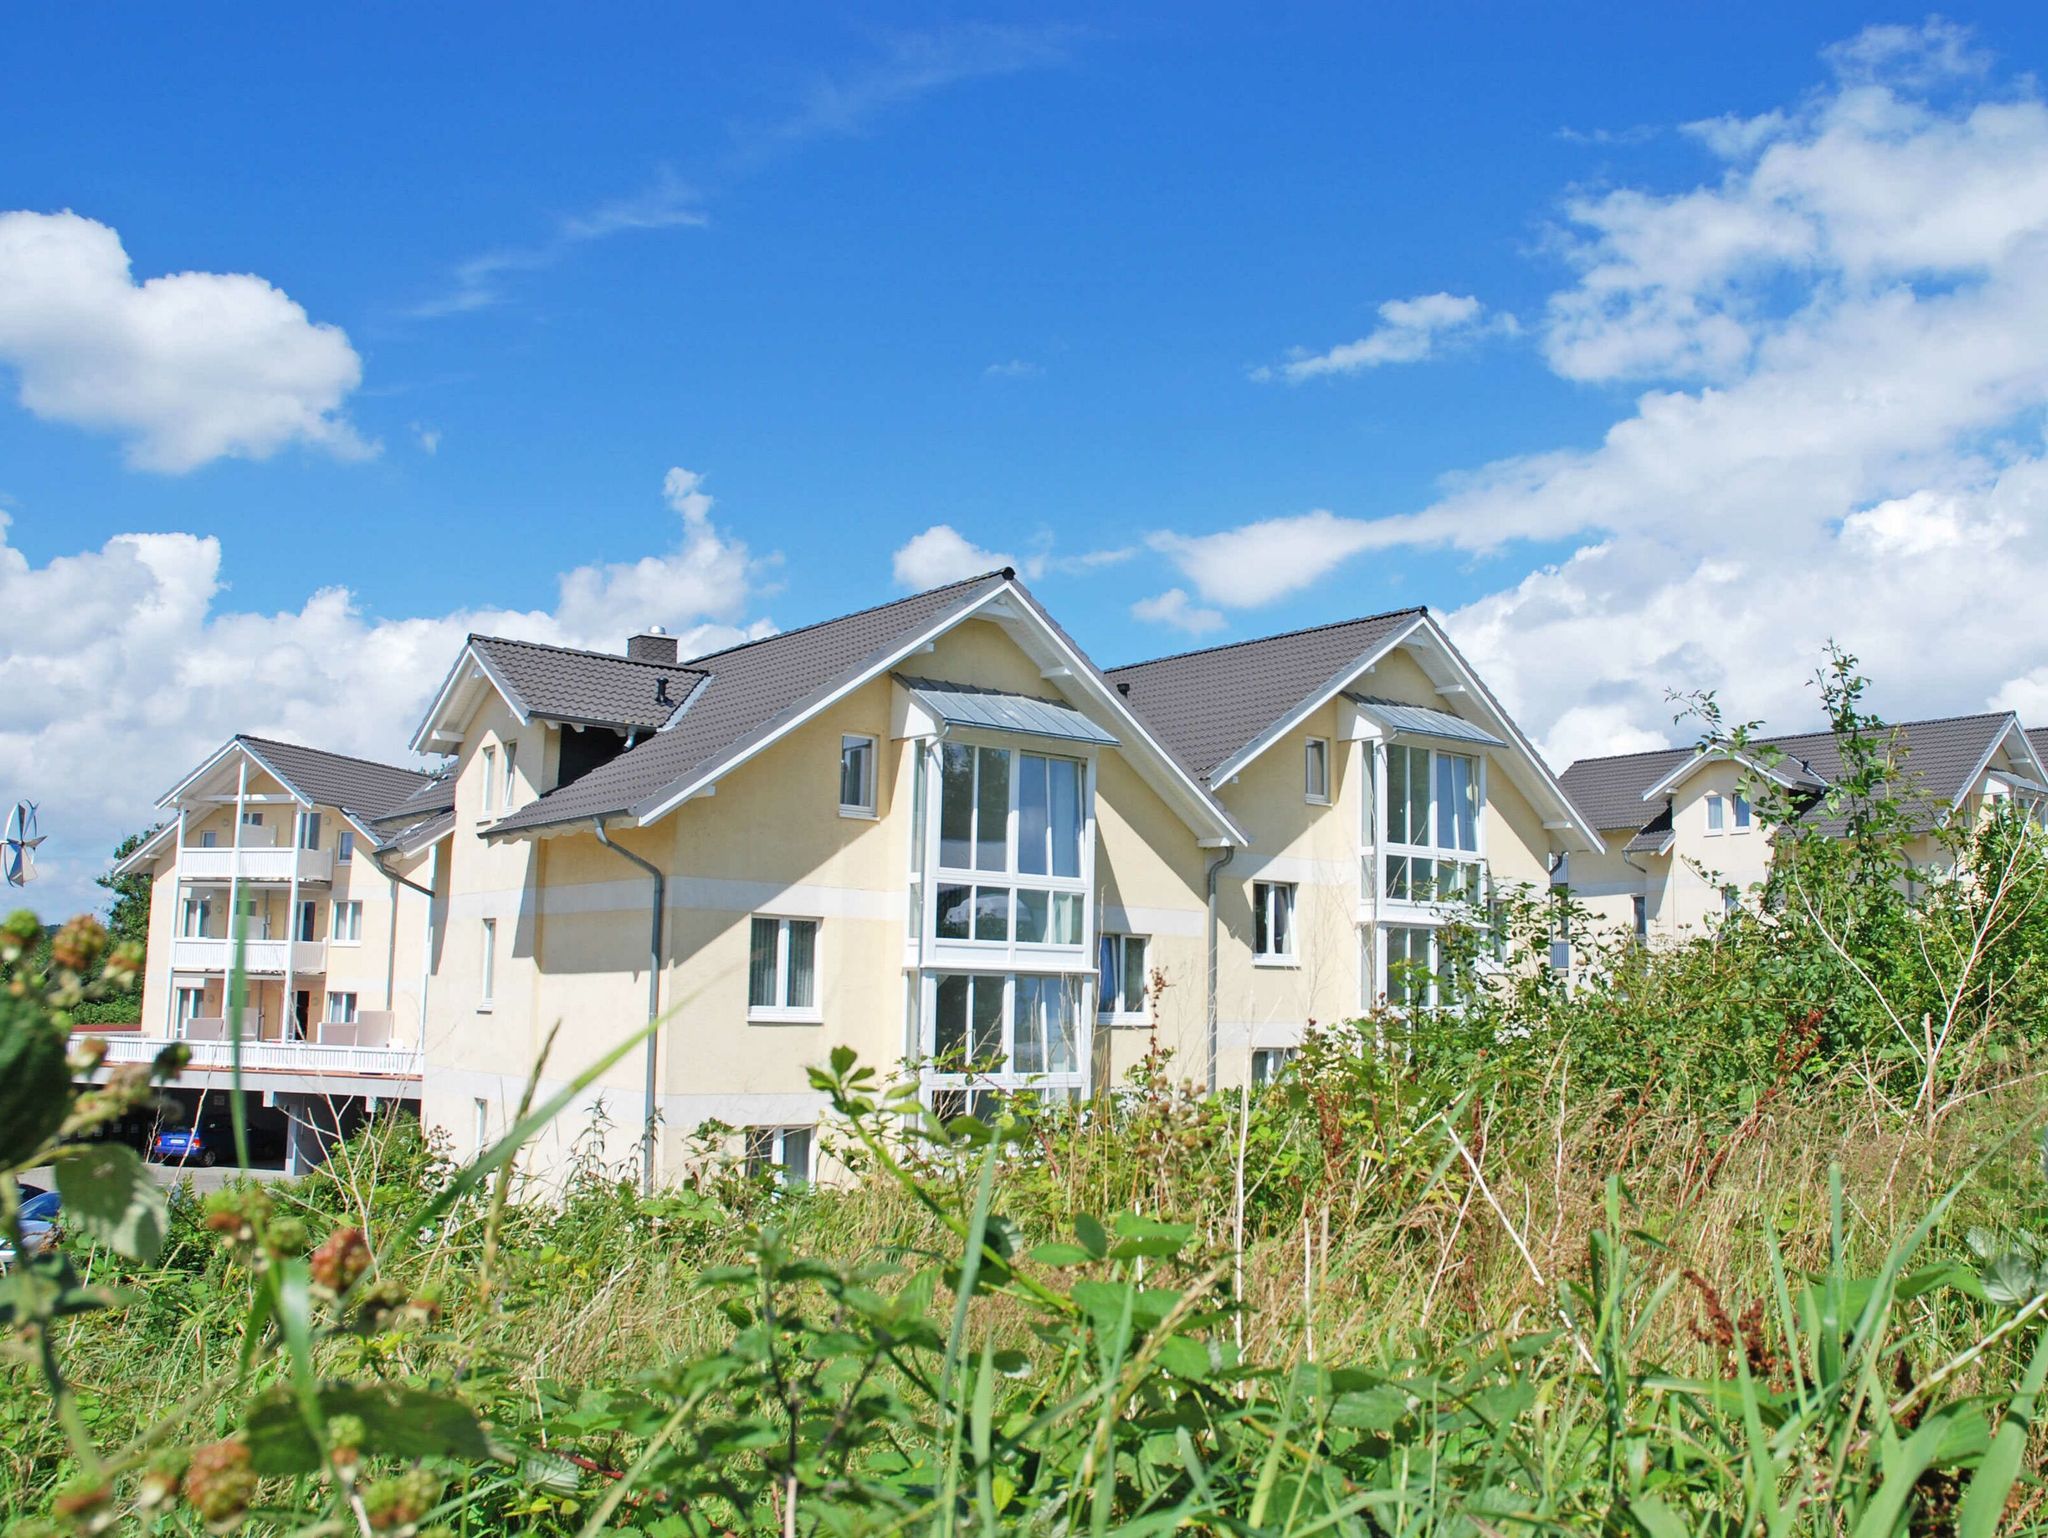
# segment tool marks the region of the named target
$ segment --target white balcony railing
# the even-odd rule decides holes
[[[318,1041],[265,1041],[245,1038],[241,1044],[241,1064],[244,1071],[360,1075],[418,1079],[422,1072],[422,1054],[417,1046],[384,1044],[376,1046]],[[107,1064],[151,1062],[164,1047],[172,1044],[172,1038],[110,1033],[104,1037],[108,1045]],[[190,1068],[225,1070],[233,1067],[233,1043],[227,1040],[188,1037],[182,1042],[191,1052]]]
[[[324,883],[332,881],[333,857],[331,850],[312,850],[290,847],[245,847],[238,849],[230,847],[183,847],[179,852],[179,874],[182,880],[197,882],[227,882],[239,875],[240,880],[262,882],[289,882],[296,876],[301,882]]]
[[[288,968],[293,975],[316,974],[325,972],[325,944],[318,941],[295,941],[249,938],[244,945],[243,967],[249,975],[284,976]],[[234,963],[235,943],[227,938],[180,936],[172,941],[172,969],[181,972],[227,972]]]

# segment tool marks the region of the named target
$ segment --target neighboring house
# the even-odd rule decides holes
[[[1106,677],[1248,836],[1216,873],[1219,914],[1225,932],[1214,993],[1217,1024],[1211,1083],[1261,1079],[1297,1045],[1308,1022],[1351,1019],[1383,1003],[1446,1002],[1440,929],[1450,917],[1486,905],[1504,885],[1545,890],[1561,856],[1599,848],[1599,839],[1537,753],[1426,609],[1411,609],[1120,667]],[[1186,1071],[1211,1049],[1182,1035],[1169,1041]]]
[[[169,819],[115,869],[117,874],[148,874],[153,885],[140,1031],[108,1035],[111,1063],[151,1057],[167,1040],[184,1040],[193,1054],[182,1085],[223,1091],[231,1084],[228,990],[241,914],[243,1069],[271,1105],[322,1111],[295,1119],[303,1127],[332,1124],[330,1102],[417,1100],[428,993],[425,896],[404,886],[406,855],[394,852],[378,820],[434,784],[416,771],[253,736],[235,736],[157,802]]]
[[[1841,746],[1831,731],[1760,739],[1773,753],[1741,757],[1725,751],[1676,748],[1578,761],[1561,776],[1565,788],[1602,833],[1599,855],[1573,858],[1568,869],[1571,891],[1603,926],[1623,928],[1642,940],[1671,938],[1702,929],[1726,913],[1768,874],[1773,837],[1751,802],[1766,779],[1790,792],[1804,822],[1822,832],[1839,832],[1840,820],[1827,814],[1826,793],[1842,774]],[[2011,796],[2037,806],[2048,789],[2039,743],[2009,712],[1898,723],[1901,764],[1917,837],[1908,854],[1918,868],[1944,869],[1948,859],[1939,830],[1973,823],[1989,805]]]

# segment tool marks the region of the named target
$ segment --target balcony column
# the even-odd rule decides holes
[[[230,869],[230,898],[227,931],[229,946],[229,975],[224,980],[224,1014],[231,1016],[237,1014],[233,1007],[231,982],[234,957],[234,941],[242,933],[239,900],[240,847],[247,790],[247,759],[245,755],[238,763],[238,781],[231,844]],[[239,1033],[240,1023],[238,1018],[229,1022],[228,1031]]]
[[[303,845],[306,811],[295,807],[291,849],[289,856],[291,863],[287,917],[288,938],[286,943],[282,1008],[280,1023],[280,1040],[290,1040],[290,1029],[296,1024],[295,1001],[295,967],[297,938],[299,931],[299,854]],[[311,1004],[309,1000],[309,1030],[311,1026]]]

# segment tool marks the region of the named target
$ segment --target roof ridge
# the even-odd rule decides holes
[[[2014,711],[1985,711],[1899,721],[1885,721],[1882,728],[1887,731],[1946,725],[1958,722],[2018,719]],[[1638,750],[1629,753],[1598,755],[1574,760],[1564,773],[1585,765],[1613,763],[1664,753],[1700,751],[1700,744],[1696,742],[1688,746]],[[1755,745],[1772,745],[1803,738],[1835,738],[1838,734],[1831,726],[1805,731],[1783,732],[1748,739]],[[2022,731],[2031,730],[2022,724]]]
[[[713,651],[695,655],[682,665],[693,668],[697,663],[729,655],[734,652],[803,634],[824,626],[877,613],[883,610],[954,589],[972,586],[996,578],[1015,580],[1014,568],[1004,567],[929,588],[859,609],[813,621],[806,624],[730,645]]]
[[[1302,636],[1349,626],[1366,624],[1402,616],[1427,614],[1428,610],[1425,604],[1319,624],[1165,655],[1101,670],[1107,675],[1208,654]]]
[[[429,771],[409,768],[391,763],[281,739],[268,738],[249,733],[235,733],[235,741],[284,747],[410,775],[427,781],[437,777]]]
[[[511,645],[543,650],[576,657],[677,671],[697,671],[681,660],[671,663],[584,648],[572,647],[520,638],[471,632],[468,638],[472,642],[481,640],[501,645]]]

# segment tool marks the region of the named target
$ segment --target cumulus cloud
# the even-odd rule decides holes
[[[891,563],[896,583],[909,589],[923,589],[943,585],[1002,568],[1025,569],[1014,556],[975,545],[949,525],[939,523],[914,536],[894,552]]]
[[[183,272],[136,281],[120,237],[111,227],[73,213],[0,213],[0,361],[15,372],[20,404],[39,418],[117,435],[125,441],[127,460],[138,468],[178,474],[224,457],[262,459],[297,443],[350,459],[374,452],[345,417],[342,405],[361,382],[361,361],[340,327],[311,321],[303,307],[255,275]]]
[[[1251,377],[1262,382],[1278,379],[1291,384],[1334,374],[1350,374],[1388,364],[1421,362],[1432,357],[1447,343],[1489,333],[1511,334],[1518,328],[1512,316],[1489,313],[1477,298],[1442,292],[1386,302],[1377,307],[1381,324],[1365,336],[1315,355],[1297,348],[1282,365],[1254,368]]]
[[[1210,534],[1157,536],[1199,599],[1227,608],[1270,602],[1370,550],[1432,546],[1477,553],[1562,543],[1570,554],[1447,616],[1453,634],[1557,759],[1687,739],[1664,696],[1667,688],[1716,688],[1732,712],[1790,728],[1814,721],[1809,677],[1822,644],[1835,637],[1862,657],[1893,716],[2048,705],[2048,614],[2037,601],[2048,573],[2048,191],[2048,105],[2037,83],[1984,70],[1965,33],[1940,23],[1869,31],[1830,53],[1831,80],[1779,110],[1694,131],[1720,162],[1698,185],[1613,187],[1562,201],[1564,280],[1545,308],[1538,341],[1558,377],[1640,389],[1597,443],[1501,460],[1449,478],[1427,506],[1376,519],[1317,512]]]
[[[266,734],[393,762],[405,762],[405,744],[468,631],[481,631],[617,652],[642,625],[659,622],[675,633],[686,656],[773,630],[757,611],[770,566],[717,528],[700,476],[670,470],[666,496],[681,525],[670,552],[638,562],[582,567],[563,573],[553,608],[520,610],[487,607],[419,617],[374,616],[344,587],[322,588],[276,613],[231,608],[221,577],[224,550],[216,538],[182,534],[119,535],[100,546],[36,565],[7,540],[7,520],[0,514],[0,776],[0,800],[38,799],[49,838],[38,861],[43,880],[27,897],[47,913],[74,912],[104,897],[91,884],[118,838],[151,822],[155,800],[177,776],[237,730]]]
[[[1195,605],[1185,590],[1179,587],[1174,587],[1154,596],[1134,602],[1129,609],[1133,617],[1143,622],[1163,624],[1194,636],[1221,629],[1227,620],[1220,610]]]

